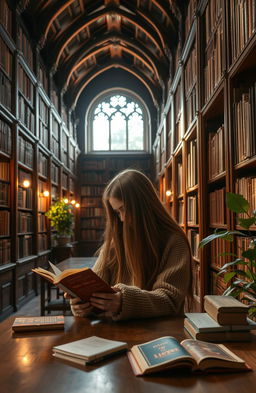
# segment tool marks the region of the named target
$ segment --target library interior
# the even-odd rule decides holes
[[[256,0],[0,0],[0,344],[5,354],[5,363],[0,373],[4,388],[20,393],[37,389],[38,393],[49,392],[140,392],[215,391],[247,393],[256,380],[256,253]],[[152,183],[162,204],[181,234],[187,239],[191,249],[192,309],[186,310],[185,328],[183,315],[163,315],[117,322],[107,318],[93,320],[72,314],[65,290],[46,281],[36,273],[38,268],[49,270],[56,268],[66,269],[93,268],[97,252],[107,237],[106,222],[111,219],[102,194],[113,178],[124,170],[135,170],[143,173]],[[249,365],[250,372],[201,376],[178,372],[136,378],[125,354],[114,356],[88,368],[55,358],[51,352],[53,346],[94,336],[127,342],[129,347],[167,336],[173,336],[180,341],[189,338],[221,342]],[[63,329],[22,332],[14,331],[13,325],[15,317],[55,318],[63,315],[65,320]],[[225,295],[235,297],[244,309],[238,310],[235,303],[218,303]],[[124,244],[117,252],[113,239],[108,246],[123,260],[126,252]],[[218,322],[223,307],[227,307],[229,326]],[[219,327],[207,326],[209,315]],[[120,308],[128,300],[124,295]],[[251,312],[248,326],[247,312]],[[126,226],[120,221],[119,229]]]

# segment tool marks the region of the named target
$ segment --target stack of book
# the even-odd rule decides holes
[[[233,341],[250,341],[252,338],[251,330],[256,329],[256,322],[255,322],[248,318],[248,306],[242,303],[231,296],[222,296],[208,295],[204,297],[204,305],[205,313],[185,313],[186,317],[184,321],[184,326],[187,332],[195,339],[214,342]]]

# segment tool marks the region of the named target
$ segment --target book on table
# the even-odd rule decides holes
[[[135,375],[142,375],[167,370],[183,368],[187,368],[192,371],[201,372],[216,372],[247,371],[251,369],[244,360],[240,358],[223,345],[205,342],[199,340],[187,339],[179,343],[176,338],[170,336],[166,336],[145,343],[133,346],[128,353],[129,360]]]
[[[233,330],[228,330],[220,331],[222,330],[210,331],[200,331],[187,317],[184,321],[184,327],[191,337],[198,340],[214,342],[228,342],[251,341],[253,336],[249,330],[243,330],[239,331]]]
[[[90,337],[53,347],[53,356],[61,359],[66,360],[82,365],[88,365],[96,363],[111,356],[127,351],[128,344],[126,342],[111,340],[95,336]]]
[[[66,292],[73,297],[79,297],[83,302],[89,301],[92,294],[97,292],[106,293],[114,293],[116,292],[91,269],[86,267],[73,269],[68,269],[61,271],[54,265],[50,263],[50,265],[54,272],[49,271],[40,267],[32,269],[33,273],[34,272],[58,287],[65,292]],[[99,313],[99,310],[95,308],[94,311]]]
[[[221,325],[210,316],[209,314],[205,313],[196,312],[194,313],[185,313],[186,319],[188,319],[191,324],[200,332],[216,332],[239,331],[248,331],[255,330],[256,328],[256,322],[247,317],[247,323],[245,326],[244,324],[240,325],[234,324],[236,325]]]
[[[64,317],[63,315],[59,315],[57,316],[32,316],[16,317],[13,323],[12,327],[13,331],[17,332],[22,331],[28,331],[49,330],[64,329],[64,323],[65,325]]]
[[[215,320],[221,325],[247,325],[248,306],[242,303],[236,299],[231,296],[206,295],[204,298],[204,308],[207,313]]]

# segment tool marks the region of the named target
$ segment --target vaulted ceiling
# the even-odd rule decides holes
[[[57,85],[65,94],[65,98],[70,106],[75,107],[78,99],[89,83],[107,70],[119,68],[132,75],[142,83],[149,93],[156,107],[161,103],[164,85],[170,75],[171,61],[178,38],[179,15],[182,13],[181,6],[185,1],[163,0],[39,0],[33,1],[21,0],[22,12],[28,23],[35,40],[35,44],[39,49],[43,58],[49,69],[53,74]]]

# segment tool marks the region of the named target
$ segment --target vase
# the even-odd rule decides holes
[[[61,237],[57,237],[57,245],[60,246],[65,246],[68,242],[69,244],[70,238],[70,236],[59,236]]]

